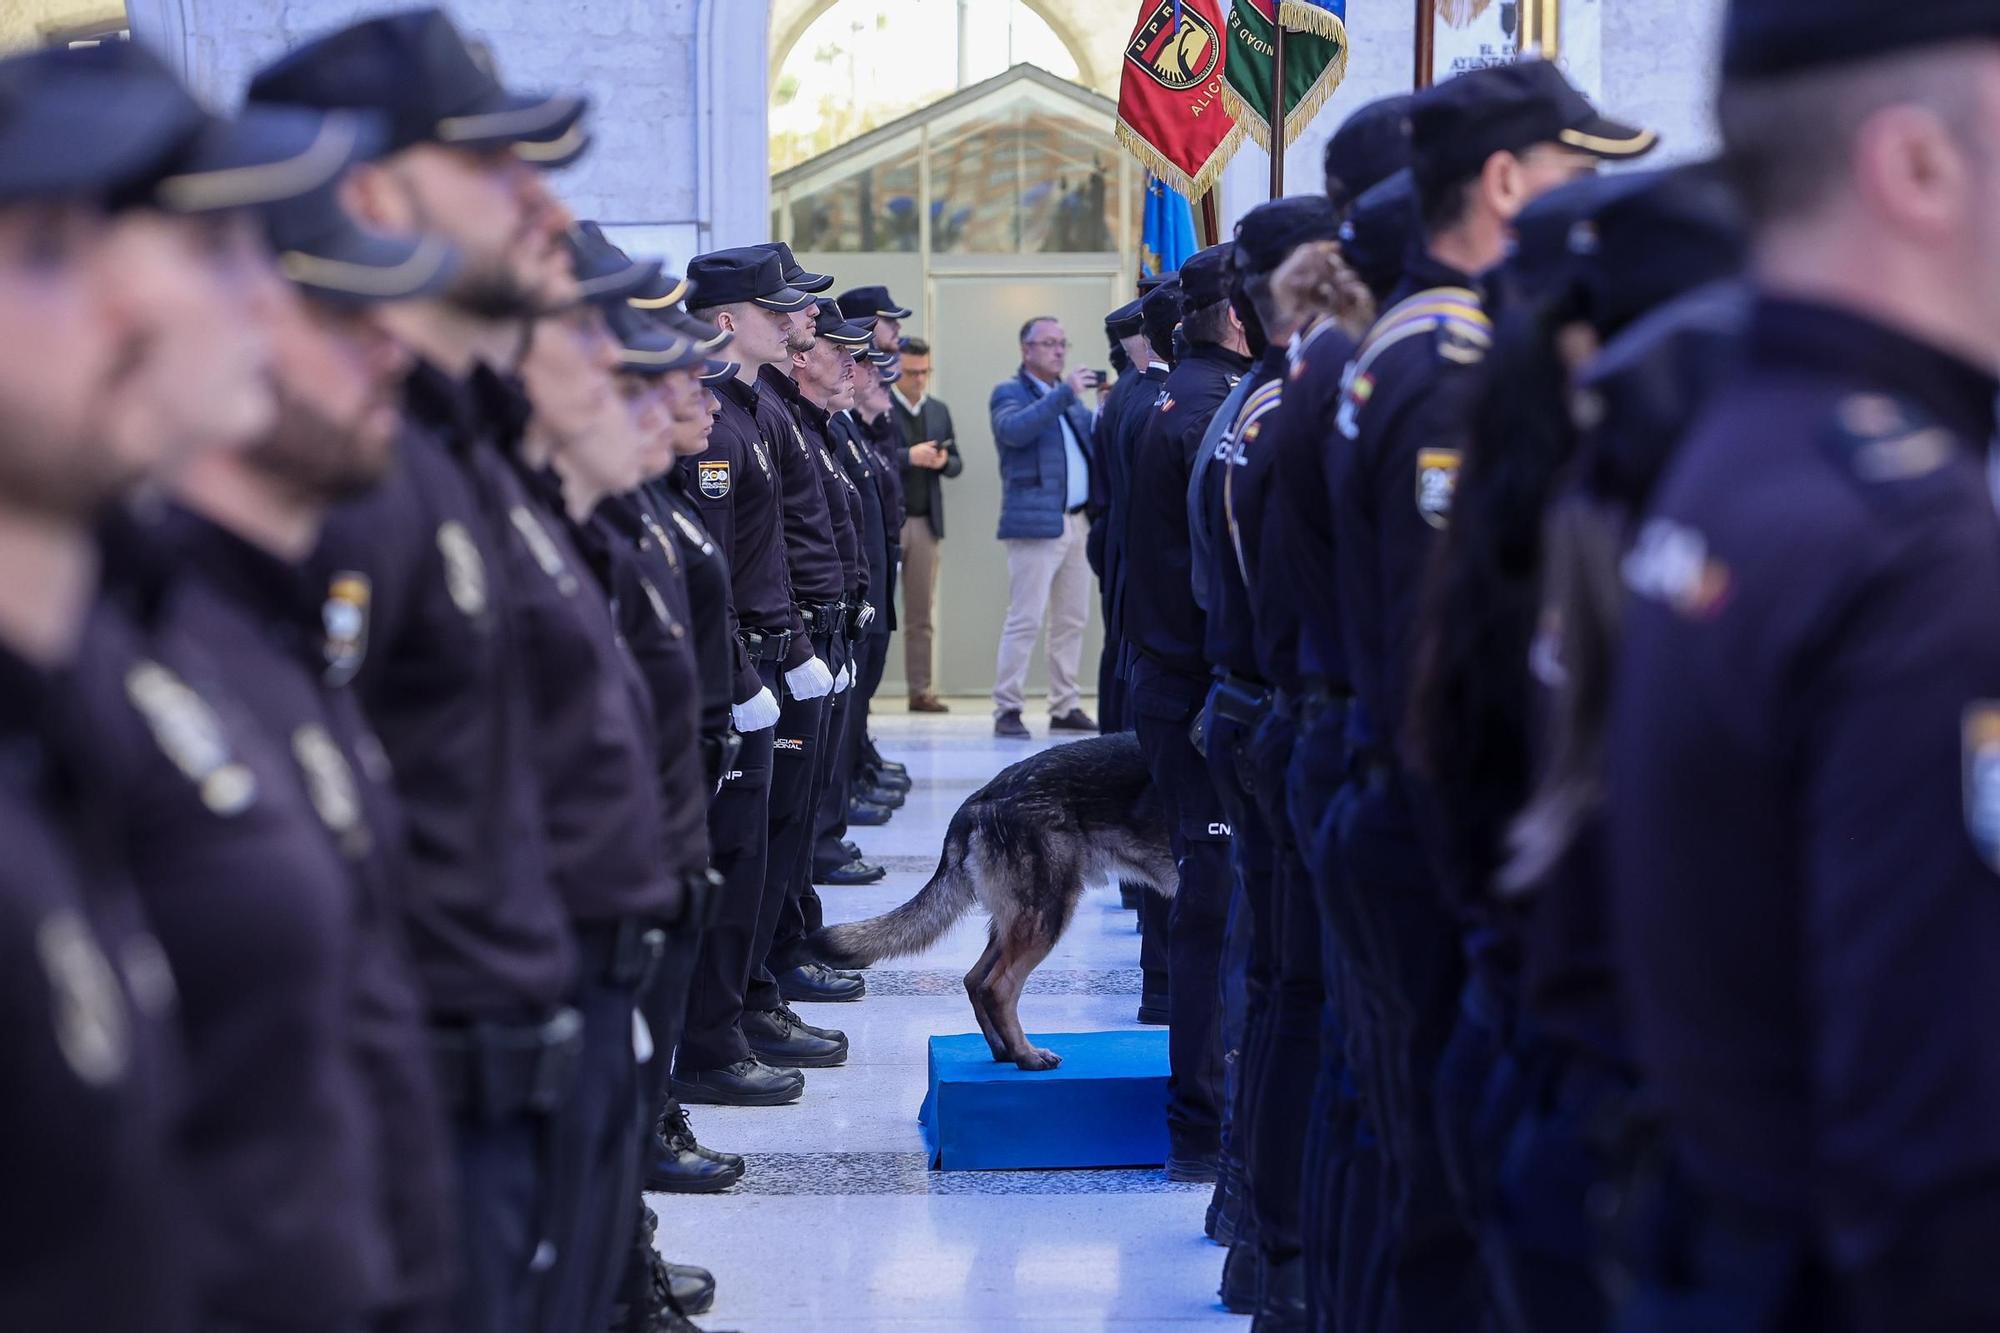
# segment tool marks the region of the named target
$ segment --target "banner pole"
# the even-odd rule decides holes
[[[1286,31],[1281,18],[1276,24],[1274,34],[1273,85],[1270,106],[1270,175],[1269,198],[1276,200],[1284,195],[1285,139],[1285,85]]]
[[[1212,189],[1202,195],[1200,206],[1205,236],[1203,248],[1220,243],[1220,232],[1218,206],[1215,189]]]

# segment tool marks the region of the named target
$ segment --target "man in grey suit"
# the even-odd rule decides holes
[[[962,465],[950,412],[944,403],[927,395],[932,369],[931,346],[920,338],[901,340],[901,376],[892,399],[904,446],[899,452],[903,467],[904,520],[901,532],[903,603],[902,625],[911,711],[941,713],[950,711],[933,690],[933,612],[945,530],[942,480],[960,476]]]
[[[1080,708],[1079,671],[1091,592],[1091,575],[1086,556],[1089,453],[1094,414],[1082,396],[1103,391],[1096,372],[1081,368],[1064,375],[1069,344],[1059,320],[1046,315],[1029,320],[1019,334],[1023,362],[1017,375],[995,387],[988,405],[1004,488],[998,534],[1006,547],[1010,581],[1009,606],[1000,641],[993,696],[996,737],[1026,738],[1031,735],[1021,718],[1030,656],[1045,618],[1049,623],[1048,663],[1051,730],[1093,732],[1097,725]]]

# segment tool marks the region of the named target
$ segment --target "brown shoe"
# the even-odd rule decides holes
[[[929,713],[940,714],[950,712],[949,707],[934,694],[927,693],[919,695],[912,696],[909,702],[909,711],[916,713]]]

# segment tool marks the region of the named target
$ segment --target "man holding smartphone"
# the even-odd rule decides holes
[[[903,559],[903,632],[910,711],[941,714],[950,710],[933,691],[933,611],[944,533],[942,481],[960,475],[962,468],[949,406],[927,395],[933,365],[930,344],[916,337],[901,340],[901,376],[891,396],[904,445],[899,454],[904,480],[904,519],[901,532]]]

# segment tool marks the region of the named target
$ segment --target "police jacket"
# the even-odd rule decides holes
[[[663,862],[657,759],[650,746],[656,727],[647,686],[613,619],[607,568],[586,558],[564,509],[561,484],[552,471],[527,467],[516,452],[515,488],[509,506],[508,576],[521,588],[529,680],[536,724],[532,752],[541,780],[551,879],[571,917],[583,929],[630,921],[665,922],[677,920],[684,887],[667,875]],[[592,945],[580,931],[579,944]]]
[[[0,646],[0,869],[0,1045],[7,1053],[1,1085],[10,1129],[0,1139],[8,1202],[0,1214],[0,1328],[23,1329],[81,1328],[119,1333],[190,1333],[194,1292],[189,1269],[186,1162],[174,1137],[182,1076],[171,972],[155,965],[162,956],[132,889],[116,804],[79,759],[78,745],[98,745],[97,727],[74,704],[66,674],[61,682]]]
[[[804,664],[814,653],[796,609],[785,555],[781,493],[778,474],[757,421],[755,388],[734,377],[715,386],[719,408],[706,452],[678,462],[690,496],[700,508],[703,525],[724,553],[732,578],[733,604],[740,629],[794,635],[782,664],[786,671]],[[746,702],[763,687],[756,669],[739,641],[735,649],[734,703]]]
[[[701,511],[686,491],[686,474],[677,468],[639,490],[635,497],[647,515],[676,542],[685,574],[701,681],[700,729],[705,765],[711,785],[720,780],[723,740],[731,728],[731,706],[735,690],[735,664],[738,646],[727,559],[701,523]]]
[[[863,518],[860,497],[835,456],[829,428],[829,414],[803,397],[790,379],[786,379],[787,406],[809,458],[813,460],[824,498],[842,571],[843,599],[854,603],[864,599],[868,590],[868,563],[860,527]]]
[[[1332,429],[1343,372],[1356,344],[1334,320],[1324,319],[1294,340],[1282,396],[1262,426],[1257,446],[1269,450],[1271,469],[1257,565],[1270,576],[1259,577],[1252,590],[1257,656],[1263,678],[1288,691],[1348,688],[1348,675],[1340,643],[1332,526],[1326,465],[1328,452],[1344,442]]]
[[[389,761],[406,829],[401,902],[411,952],[434,1021],[535,1020],[545,1016],[568,993],[575,959],[566,921],[548,880],[538,781],[530,756],[532,723],[517,594],[503,573],[501,546],[506,520],[498,489],[507,466],[489,440],[484,371],[462,386],[425,363],[411,374],[405,397],[412,426],[386,479],[374,492],[331,512],[310,567],[325,596],[328,670],[335,681],[350,680]]]
[[[1609,740],[1615,938],[1638,1055],[1679,1157],[1709,1195],[1783,1219],[1817,1262],[1850,1329],[1983,1327],[2000,1307],[2000,1271],[1989,1260],[2000,1210],[2000,1062],[1983,1017],[2000,1012],[2000,744],[2000,536],[1988,464],[1997,386],[1991,371],[1843,309],[1766,297],[1752,315],[1746,369],[1714,399],[1671,465],[1623,571],[1629,596]]]
[[[275,1324],[306,1302],[335,1323],[358,1323],[388,1297],[394,1256],[381,1208],[383,1143],[354,1041],[366,905],[344,855],[317,808],[341,780],[360,782],[334,754],[324,727],[305,738],[267,728],[226,682],[259,632],[209,584],[177,575],[157,541],[120,523],[104,541],[107,596],[89,621],[78,658],[77,684],[92,730],[87,779],[126,812],[119,854],[134,867],[147,916],[173,975],[187,1058],[187,1079],[177,1133],[191,1204],[184,1226],[200,1307],[210,1323]]]
[[[891,392],[894,462],[898,488],[906,497],[907,516],[926,518],[933,536],[942,541],[945,534],[942,480],[958,477],[964,469],[950,412],[945,403],[926,395],[914,409],[898,395]],[[940,470],[910,465],[909,448],[925,441],[935,441],[946,451],[946,465]]]
[[[893,601],[894,564],[883,507],[883,494],[875,475],[882,467],[880,456],[860,435],[845,413],[837,414],[828,422],[828,438],[835,458],[852,487],[861,514],[857,532],[867,569],[867,601],[877,609],[871,628],[882,618],[885,603]]]
[[[1052,539],[1062,536],[1067,509],[1068,483],[1067,451],[1061,422],[1066,419],[1087,462],[1091,445],[1091,414],[1065,382],[1048,389],[1037,383],[1023,369],[994,388],[989,403],[989,418],[997,449],[1003,492],[997,536],[1001,539]]]
[[[391,1247],[392,1263],[383,1305],[410,1317],[446,1318],[456,1279],[456,1218],[452,1208],[450,1153],[423,1004],[399,913],[404,864],[402,819],[380,743],[366,724],[352,690],[326,681],[324,593],[306,571],[191,513],[176,511],[161,536],[176,559],[226,603],[205,613],[204,639],[236,701],[290,754],[322,833],[346,868],[351,886],[353,1006],[347,1020],[353,1067],[368,1099],[375,1145],[374,1211]]]
[[[1212,554],[1208,576],[1205,652],[1213,667],[1247,680],[1265,683],[1256,651],[1253,589],[1258,583],[1255,567],[1264,524],[1266,496],[1273,455],[1263,432],[1280,401],[1285,382],[1286,348],[1280,344],[1269,345],[1243,382],[1251,386],[1216,449],[1203,483],[1203,511]]]
[[[1168,376],[1135,442],[1132,463],[1132,506],[1128,537],[1131,549],[1147,553],[1127,570],[1124,637],[1160,664],[1185,676],[1206,677],[1210,668],[1204,654],[1205,622],[1191,592],[1191,559],[1187,501],[1191,471],[1204,434],[1221,405],[1250,366],[1249,358],[1216,344],[1195,345]]]
[[[1109,407],[1100,421],[1098,445],[1106,485],[1102,582],[1106,634],[1123,637],[1126,566],[1128,558],[1133,454],[1138,434],[1148,419],[1169,371],[1164,362],[1155,362],[1123,378],[1119,385],[1129,385],[1113,416]]]
[[[1395,767],[1407,708],[1420,602],[1433,546],[1449,520],[1451,496],[1469,431],[1481,360],[1490,341],[1490,324],[1467,277],[1419,254],[1387,310],[1364,339],[1348,371],[1335,423],[1343,441],[1330,454],[1329,476],[1342,633],[1364,741],[1376,760]]]
[[[587,559],[607,572],[616,627],[647,686],[654,726],[651,751],[657,767],[662,843],[668,873],[679,878],[698,873],[708,866],[709,852],[705,813],[712,784],[704,771],[701,729],[703,687],[697,657],[698,648],[680,544],[646,508],[636,494],[606,498],[578,538]]]
[[[825,480],[830,463],[808,444],[789,402],[797,387],[774,366],[760,369],[755,388],[755,416],[782,486],[785,548],[794,599],[801,605],[823,605],[842,602],[851,562],[843,559]]]

